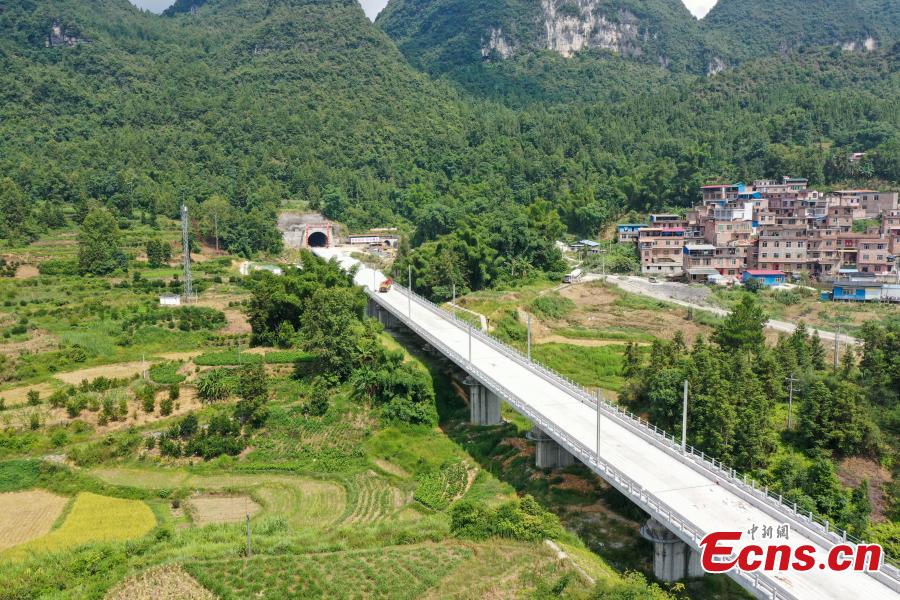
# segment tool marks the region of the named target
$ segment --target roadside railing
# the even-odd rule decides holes
[[[730,467],[690,445],[682,446],[675,436],[601,397],[600,408],[604,415],[684,463],[715,477],[733,492],[774,518],[787,522],[827,548],[846,542],[857,544],[865,542],[843,530],[833,528],[828,520],[807,511],[799,510],[796,503],[786,503],[782,495],[770,492],[767,486],[761,486],[753,478]],[[565,391],[583,404],[597,410],[598,397],[576,382],[529,358],[515,349],[423,297],[412,292],[412,299],[445,320],[455,324],[483,343]],[[402,311],[382,302],[377,293],[368,292],[371,297],[434,346],[440,346],[443,353],[459,357],[463,362],[453,361],[470,371],[480,370],[416,324]],[[869,574],[900,593],[900,563],[885,553],[882,568]],[[520,400],[513,402],[507,390],[500,395],[523,412],[535,412]],[[395,289],[409,296],[409,289],[395,283]],[[628,479],[623,473],[620,478]],[[580,451],[572,453],[582,455]]]
[[[667,504],[656,498],[653,494],[575,438],[555,425],[552,420],[514,394],[473,363],[451,348],[431,332],[420,326],[401,310],[386,303],[378,303],[434,348],[472,375],[495,394],[514,407],[574,456],[659,521],[666,524],[667,528],[696,549],[704,536],[703,531]],[[788,600],[800,600],[795,596],[783,590],[765,575],[734,571],[729,574],[759,597]],[[441,310],[424,298],[422,303]],[[369,295],[378,301],[378,294],[368,291]]]

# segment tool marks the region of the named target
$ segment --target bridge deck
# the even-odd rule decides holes
[[[601,416],[600,458],[613,465],[703,533],[719,531],[747,531],[754,525],[776,525],[789,520],[774,518],[766,511],[722,484],[721,478],[679,459],[672,451],[660,448],[612,418]],[[471,341],[472,363],[525,404],[546,417],[592,452],[596,451],[596,411],[567,390],[474,336]],[[838,573],[817,569],[807,572],[787,572],[764,576],[768,584],[778,589],[778,598],[836,599],[863,598],[867,600],[896,599],[900,596],[887,585],[868,574],[853,572]],[[460,356],[468,358],[470,340],[468,330],[457,321],[444,317],[414,296],[408,318],[409,302],[406,292],[395,287],[387,293],[373,295],[377,302],[416,324]],[[787,544],[795,547],[810,543],[818,549],[817,559],[821,560],[828,545],[792,526]],[[356,283],[371,290],[375,281],[381,281],[383,277],[364,267],[356,274]],[[333,251],[317,251],[323,257],[336,257],[348,268],[357,262]],[[685,538],[687,542],[696,548],[696,539]],[[747,580],[735,577],[743,585],[749,588]],[[684,539],[683,532],[673,531]]]

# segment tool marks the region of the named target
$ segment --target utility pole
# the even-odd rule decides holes
[[[788,414],[787,427],[789,431],[792,430],[792,404],[793,398],[794,384],[797,380],[794,376],[792,372],[788,380],[789,382],[789,410]]]
[[[468,326],[468,360],[470,364],[472,361],[472,327],[471,322]]]
[[[183,201],[181,208],[182,233],[184,272],[184,296],[185,302],[191,302],[193,298],[190,249],[189,234],[188,211],[186,204]]]
[[[531,361],[532,351],[531,352],[532,341],[531,315],[529,312],[527,315],[527,356],[529,361]]]
[[[251,533],[250,522],[250,516],[248,511],[246,515],[247,539],[247,556],[252,557]]]
[[[839,364],[839,357],[840,339],[839,341],[840,333],[840,327],[838,326],[834,333],[834,370],[837,371]]]
[[[601,393],[599,388],[596,393],[596,456],[598,464],[600,460],[600,452],[601,430]]]
[[[411,264],[408,267],[408,315],[411,319],[411,307],[412,285],[412,279]]]
[[[454,282],[452,285],[452,300],[451,304],[455,307],[456,301],[456,286]]]
[[[689,385],[688,380],[684,380],[683,397],[683,403],[682,426],[682,437],[681,444],[683,453],[686,450],[687,424],[688,406],[688,387]]]

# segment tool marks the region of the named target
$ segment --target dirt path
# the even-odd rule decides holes
[[[673,282],[654,284],[643,278],[633,276],[623,277],[607,277],[607,281],[628,292],[698,310],[706,311],[721,317],[729,316],[730,311],[703,303],[699,303],[709,294],[707,290]],[[841,344],[861,344],[860,340],[851,336],[819,329],[811,329],[817,332],[822,340],[834,342],[836,336]],[[776,320],[767,321],[767,327],[776,331],[790,334],[796,330],[797,324]],[[585,282],[599,280],[601,276],[590,276],[585,278]],[[691,300],[684,299],[686,294],[690,295]]]
[[[587,347],[625,346],[629,342],[621,340],[605,340],[591,339],[571,338],[558,335],[549,335],[536,340],[535,344],[543,344],[556,343],[576,346]],[[639,346],[650,346],[651,344],[647,342],[635,342]]]

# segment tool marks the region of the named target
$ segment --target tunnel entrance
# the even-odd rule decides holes
[[[307,244],[310,247],[319,248],[323,248],[328,247],[328,238],[326,234],[322,232],[312,232],[308,237]]]

